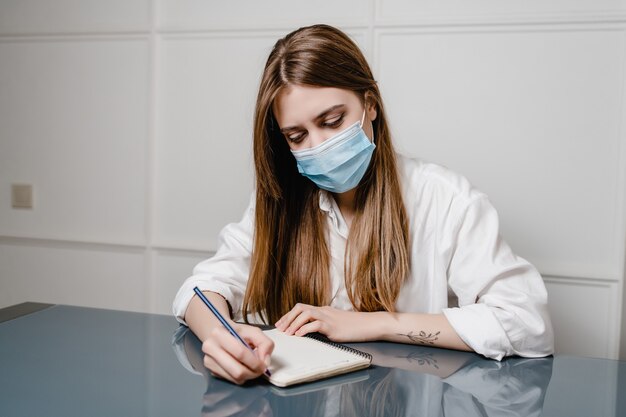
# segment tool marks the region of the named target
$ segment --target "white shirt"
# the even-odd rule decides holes
[[[510,355],[541,358],[554,352],[553,332],[547,308],[547,292],[541,276],[531,264],[514,254],[499,234],[498,214],[485,195],[477,190],[463,177],[441,166],[398,156],[398,166],[403,198],[409,219],[411,269],[396,302],[397,312],[444,314],[461,339],[477,353],[498,360]],[[235,319],[241,319],[241,308],[249,273],[254,227],[254,197],[241,221],[226,226],[220,233],[220,245],[215,256],[198,264],[178,292],[173,303],[173,311],[181,324],[196,285],[204,291],[217,292],[226,298],[232,307]],[[344,280],[344,257],[348,228],[334,199],[329,193],[321,192],[320,208],[326,215],[331,259],[330,272],[332,295],[331,306],[343,310],[353,310],[346,291]]]

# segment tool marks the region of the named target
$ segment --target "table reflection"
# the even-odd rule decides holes
[[[486,359],[472,353],[392,343],[363,343],[355,346],[372,354],[374,359],[372,368],[329,379],[287,388],[277,388],[263,380],[252,381],[241,387],[211,376],[203,364],[200,342],[188,328],[181,326],[173,336],[173,346],[180,363],[189,371],[203,376],[208,384],[202,399],[201,414],[206,417],[253,416],[377,416],[540,416],[546,392],[552,374],[553,358],[530,359],[509,358],[501,362]]]

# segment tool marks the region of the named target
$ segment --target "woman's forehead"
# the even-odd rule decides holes
[[[282,88],[274,101],[272,108],[278,123],[281,127],[288,125],[295,125],[310,121],[330,107],[342,104],[351,107],[360,103],[359,97],[354,92],[350,90],[331,87],[322,87],[299,85],[289,85]]]

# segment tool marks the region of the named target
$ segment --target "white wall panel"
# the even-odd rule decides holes
[[[151,286],[153,290],[151,301],[150,311],[155,313],[166,314],[172,314],[172,302],[178,290],[185,279],[192,275],[192,271],[197,263],[214,255],[211,251],[204,254],[190,252],[187,253],[179,251],[163,250],[157,250],[154,255],[153,265],[154,273],[153,282]]]
[[[147,291],[143,277],[144,271],[144,255],[141,249],[130,249],[124,250],[92,245],[83,246],[31,241],[20,242],[13,239],[8,241],[0,239],[0,308],[27,301],[55,303],[126,310],[143,311],[147,306]]]
[[[620,129],[623,115],[621,98],[624,74],[625,35],[621,30],[496,32],[482,31],[467,32],[380,31],[377,35],[378,74],[398,147],[407,153],[443,164],[465,175],[491,198],[501,215],[504,236],[520,254],[532,261],[546,274],[618,279],[621,275],[620,254],[624,232],[619,227],[623,210],[617,190],[620,183],[620,143],[624,141]]]
[[[86,33],[116,31],[148,31],[150,23],[150,0],[56,0],[52,1],[30,0],[1,0],[0,5],[0,34],[66,33]]]
[[[619,316],[615,314],[619,306],[619,284],[615,282],[603,281],[599,282],[559,278],[545,277],[549,300],[549,308],[555,332],[556,353],[594,357],[617,358],[618,336],[615,331],[619,322]]]
[[[77,39],[66,41],[0,41],[0,154],[0,234],[7,235],[103,242],[144,243],[144,196],[148,110],[149,59],[147,41],[139,39],[90,41]],[[35,204],[33,210],[16,210],[11,208],[10,187],[13,182],[33,183],[35,192]]]
[[[504,22],[517,19],[558,18],[563,16],[572,19],[597,15],[609,17],[626,12],[626,1],[622,0],[553,0],[549,1],[537,0],[514,0],[510,1],[488,0],[476,0],[469,2],[461,0],[376,0],[376,17],[379,22],[418,22],[429,21],[488,20]]]
[[[357,0],[341,1],[325,0],[310,2],[283,0],[267,0],[263,1],[249,0],[215,2],[199,0],[182,0],[176,1],[158,0],[157,5],[158,27],[162,30],[191,30],[253,28],[273,28],[281,27],[294,29],[300,26],[317,23],[363,25],[367,25],[370,12],[369,2],[365,2]]]
[[[253,186],[252,145],[252,113],[260,76],[267,55],[275,36],[258,37],[232,37],[164,39],[160,45],[157,144],[157,184],[155,240],[158,246],[183,247],[199,247],[214,246],[219,230],[226,224],[240,219],[249,201]]]

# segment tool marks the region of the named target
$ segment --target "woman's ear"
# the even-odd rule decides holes
[[[365,102],[365,106],[367,111],[368,119],[373,122],[376,119],[377,115],[377,110],[376,101],[374,98],[373,94],[369,91],[367,91],[364,98]]]

